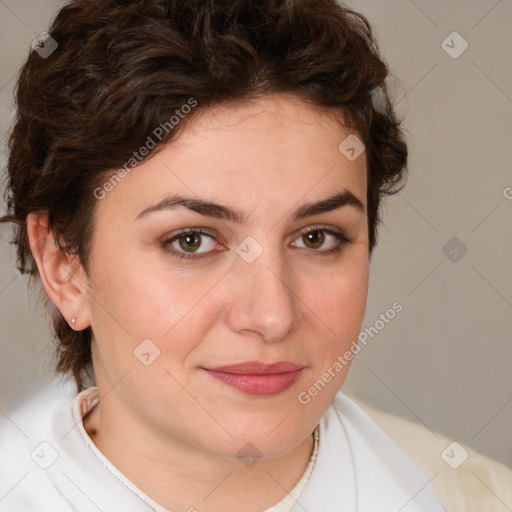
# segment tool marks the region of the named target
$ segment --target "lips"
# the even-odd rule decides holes
[[[285,361],[268,364],[255,361],[251,361],[238,364],[222,366],[223,367],[208,368],[213,371],[217,371],[226,373],[241,374],[263,375],[283,373],[296,371],[302,368],[300,365],[290,362]]]
[[[304,367],[292,362],[283,361],[269,364],[255,361],[250,361],[242,363],[211,368],[202,368],[212,377],[242,392],[253,395],[274,395],[283,392],[294,384],[300,376]]]

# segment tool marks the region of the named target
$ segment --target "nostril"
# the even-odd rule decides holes
[[[246,335],[244,334],[248,334],[253,337],[262,338],[264,337],[263,334],[257,331],[248,329],[244,329],[239,333]]]

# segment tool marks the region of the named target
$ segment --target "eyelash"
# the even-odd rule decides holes
[[[200,259],[206,257],[211,254],[211,252],[198,254],[197,255],[184,253],[168,247],[181,236],[189,234],[196,234],[205,235],[213,239],[215,238],[212,233],[201,228],[194,228],[196,229],[183,230],[172,237],[165,240],[162,244],[163,249],[171,255],[171,256],[180,260],[185,259]],[[335,231],[324,226],[312,226],[303,229],[298,233],[299,237],[310,232],[321,231],[336,238],[339,242],[331,249],[323,251],[313,249],[309,249],[312,251],[317,252],[325,256],[340,253],[344,246],[352,242],[342,231]]]

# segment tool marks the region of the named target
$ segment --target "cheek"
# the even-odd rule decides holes
[[[216,302],[204,299],[213,288],[217,280],[215,276],[205,275],[200,279],[193,279],[189,274],[175,271],[170,272],[168,267],[146,261],[143,265],[140,258],[126,256],[118,264],[102,267],[95,277],[95,287],[94,298],[91,302],[94,317],[93,330],[98,341],[105,340],[117,340],[105,344],[110,352],[115,352],[116,360],[126,360],[144,339],[151,339],[162,351],[171,346],[173,357],[179,359],[195,348],[204,333],[215,319],[217,314]]]
[[[368,289],[368,264],[362,258],[357,264],[348,266],[344,270],[340,267],[339,271],[332,274],[327,278],[323,280],[323,287],[316,286],[311,291],[310,298],[311,310],[317,313],[318,332],[328,333],[318,341],[325,347],[323,353],[329,358],[343,351],[356,339],[361,327],[365,312]]]
[[[311,334],[308,338],[307,349],[312,368],[298,394],[298,410],[312,418],[320,418],[346,379],[354,355],[353,348],[355,346],[365,312],[368,287],[368,265],[365,261],[364,251],[361,251],[361,258],[355,258],[350,265],[340,265],[337,271],[322,279],[321,286],[311,286],[310,307],[314,313],[308,314],[309,330]]]

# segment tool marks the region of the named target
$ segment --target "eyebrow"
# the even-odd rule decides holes
[[[164,198],[154,205],[148,207],[139,213],[135,220],[143,218],[156,211],[171,210],[179,206],[183,206],[202,215],[233,222],[240,224],[246,224],[248,221],[248,216],[244,212],[230,208],[230,207],[209,201],[173,194]],[[363,203],[351,192],[346,189],[328,198],[316,202],[303,205],[294,212],[294,220],[299,220],[311,216],[326,212],[332,211],[345,206],[352,206],[364,213],[365,209]]]

